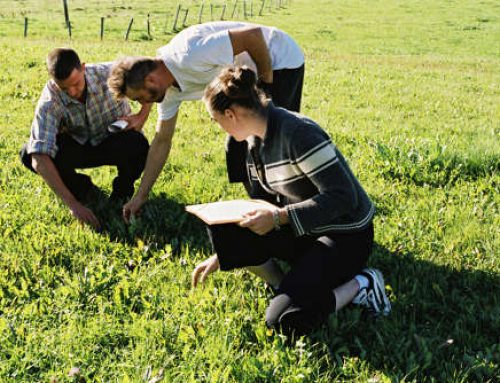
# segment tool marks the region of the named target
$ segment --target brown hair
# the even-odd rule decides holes
[[[146,76],[157,68],[158,64],[154,59],[147,57],[140,57],[128,56],[120,59],[115,62],[111,70],[108,80],[108,86],[112,93],[118,98],[125,98],[127,89],[141,89],[144,84],[144,80]]]
[[[261,115],[265,114],[265,109],[267,101],[263,91],[256,87],[257,77],[254,71],[245,66],[231,66],[224,69],[205,89],[203,99],[211,111],[222,113],[232,105],[235,104],[253,111]]]
[[[51,77],[57,80],[63,81],[67,79],[70,75],[74,69],[80,70],[82,67],[80,60],[77,54],[73,49],[67,48],[56,48],[49,52],[46,61],[47,69]]]

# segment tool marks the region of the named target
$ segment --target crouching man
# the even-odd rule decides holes
[[[111,64],[82,64],[75,50],[64,48],[56,48],[50,52],[47,58],[47,68],[51,78],[44,87],[36,108],[29,141],[21,150],[20,154],[23,164],[32,171],[40,175],[49,186],[71,211],[72,215],[80,221],[98,229],[101,225],[94,213],[84,205],[89,199],[96,188],[89,176],[79,173],[74,169],[91,168],[106,165],[116,166],[119,174],[114,178],[111,200],[126,200],[134,194],[134,181],[139,178],[144,168],[149,145],[141,130],[151,107],[143,107],[138,114],[130,115],[130,107],[125,100],[115,100],[108,89],[107,80]],[[128,125],[126,129],[117,133],[111,133],[109,129],[110,125],[120,119],[127,121]]]

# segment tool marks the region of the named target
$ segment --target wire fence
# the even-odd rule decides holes
[[[117,39],[150,40],[167,35],[176,33],[190,25],[209,21],[226,20],[243,20],[250,21],[270,15],[274,15],[289,7],[291,0],[234,0],[222,1],[188,0],[178,3],[172,1],[122,0],[47,0],[43,1],[29,0],[0,0],[0,37],[49,38],[55,38],[117,40]]]

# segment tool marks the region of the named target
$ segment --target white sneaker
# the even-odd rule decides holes
[[[382,274],[379,270],[372,268],[364,268],[360,274],[366,277],[369,282],[369,286],[360,290],[351,303],[365,307],[375,316],[379,316],[381,314],[385,316],[389,314],[391,310],[391,304],[385,292],[384,280]]]

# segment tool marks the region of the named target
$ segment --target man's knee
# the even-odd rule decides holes
[[[149,149],[149,145],[148,141],[145,136],[141,133],[133,130],[123,133],[127,135],[127,152],[132,156],[141,160],[145,161]]]
[[[118,133],[113,137],[114,142],[113,146],[112,163],[117,166],[119,171],[132,174],[135,176],[139,176],[144,169],[149,149],[149,143],[142,133],[133,130],[124,132]]]

